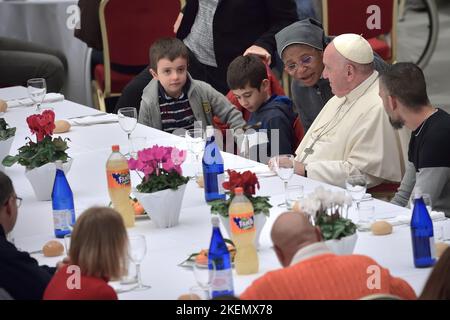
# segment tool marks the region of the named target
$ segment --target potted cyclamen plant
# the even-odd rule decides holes
[[[321,187],[317,187],[315,191],[303,199],[301,203],[294,205],[293,211],[301,211],[309,215],[313,224],[320,228],[323,239],[332,252],[341,255],[352,254],[357,240],[357,227],[351,220],[344,216],[344,211],[347,212],[352,203],[352,198],[343,191],[337,192],[332,192]]]
[[[15,136],[16,128],[10,128],[8,124],[6,122],[4,118],[0,118],[0,160],[2,160],[5,156],[9,154],[11,146]],[[3,166],[0,162],[0,170],[3,170]]]
[[[67,140],[60,137],[52,138],[55,127],[54,121],[55,115],[52,110],[46,110],[41,114],[30,115],[26,120],[31,133],[36,135],[36,142],[34,142],[27,136],[28,142],[23,146],[18,149],[18,154],[14,156],[8,155],[3,159],[2,163],[6,168],[18,163],[26,168],[26,175],[32,186],[38,200],[51,200],[51,195],[56,172],[56,166],[55,162],[59,160],[63,162],[63,171],[67,173],[71,165],[71,159],[66,152],[68,148],[67,144]]]
[[[225,193],[228,199],[224,200],[217,200],[210,202],[212,214],[219,214],[223,224],[227,231],[229,236],[231,237],[229,220],[229,214],[228,212],[229,206],[235,195],[234,192],[235,188],[242,187],[245,195],[253,205],[254,213],[254,222],[256,230],[255,245],[258,249],[259,245],[259,239],[261,231],[263,228],[272,206],[269,202],[269,197],[261,196],[255,196],[256,190],[260,188],[259,182],[256,174],[248,170],[242,173],[240,173],[234,170],[226,170],[229,176],[229,180],[223,183],[223,188],[227,190]]]
[[[136,159],[131,158],[128,162],[130,170],[136,170],[141,178],[141,183],[133,189],[133,193],[158,228],[165,228],[172,227],[178,224],[181,206],[186,185],[190,178],[182,176],[181,164],[185,161],[186,156],[186,152],[172,147],[156,146],[138,151]],[[141,177],[140,171],[143,175]]]

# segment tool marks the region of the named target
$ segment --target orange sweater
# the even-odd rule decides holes
[[[407,282],[399,278],[392,277],[387,269],[383,268],[370,258],[362,255],[339,256],[332,254],[322,254],[300,262],[289,267],[269,272],[251,284],[239,298],[250,300],[269,300],[326,299],[334,300],[343,299],[358,299],[373,294],[393,294],[405,299],[416,299],[415,293]],[[373,279],[375,274],[372,269],[367,269],[371,266],[379,267],[380,284],[379,289],[370,289],[368,285],[377,283]]]

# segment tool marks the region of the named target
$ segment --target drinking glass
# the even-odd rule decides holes
[[[64,235],[64,245],[66,252],[66,256],[69,256],[71,240],[71,233]]]
[[[144,235],[129,235],[129,253],[131,261],[135,263],[136,267],[136,272],[138,283],[135,289],[133,289],[138,291],[150,289],[152,286],[143,284],[141,276],[140,265],[146,254],[147,248],[146,243],[146,239]]]
[[[364,175],[352,175],[347,178],[345,184],[346,182],[346,188],[348,192],[351,196],[354,201],[356,201],[358,211],[361,200],[364,196],[366,192],[367,186],[367,181]]]
[[[199,171],[198,166],[200,161],[199,160],[200,155],[203,153],[205,145],[205,134],[203,130],[201,129],[188,129],[190,130],[186,130],[185,135],[186,142],[188,149],[195,157],[195,175],[194,179],[197,179],[200,174]]]
[[[304,189],[302,185],[290,185],[292,186],[288,186],[287,191],[288,205],[288,209],[291,210],[295,204],[297,202],[301,202],[304,196]]]
[[[215,276],[215,265],[213,261],[212,264],[212,269],[209,269],[208,265],[195,263],[193,265],[193,271],[195,279],[197,283],[203,290],[207,299],[210,299],[211,285],[213,283]]]
[[[40,106],[42,103],[45,97],[46,93],[46,82],[44,78],[35,78],[27,80],[27,88],[28,94],[30,98],[34,103],[36,106],[36,111],[39,112],[41,111]]]
[[[359,223],[368,223],[370,224],[374,222],[375,214],[375,207],[371,205],[360,205],[358,209],[359,217]]]
[[[287,155],[279,155],[274,157],[272,162],[274,170],[283,182],[284,183],[285,197],[285,202],[280,204],[279,203],[279,207],[284,207],[289,208],[288,199],[288,182],[294,173],[294,156],[286,154]]]
[[[131,157],[136,159],[137,157],[137,153],[142,150],[146,147],[146,137],[142,136],[137,136],[139,137],[131,137],[131,144],[132,148],[130,154]]]
[[[118,111],[118,117],[119,123],[123,131],[127,133],[129,147],[129,151],[127,155],[131,155],[132,147],[130,137],[132,132],[135,128],[137,123],[137,109],[133,107],[123,107],[125,108],[120,108]]]

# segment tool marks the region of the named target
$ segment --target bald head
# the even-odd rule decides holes
[[[320,231],[311,224],[305,214],[297,212],[285,212],[278,217],[274,223],[271,232],[271,237],[280,263],[285,267],[291,263],[293,257],[297,251],[303,247],[321,240]]]

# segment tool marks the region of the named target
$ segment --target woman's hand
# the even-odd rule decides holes
[[[259,46],[253,45],[247,49],[244,53],[243,55],[245,56],[249,54],[253,54],[258,56],[263,59],[266,64],[269,65],[270,65],[271,61],[271,54],[265,49]]]

